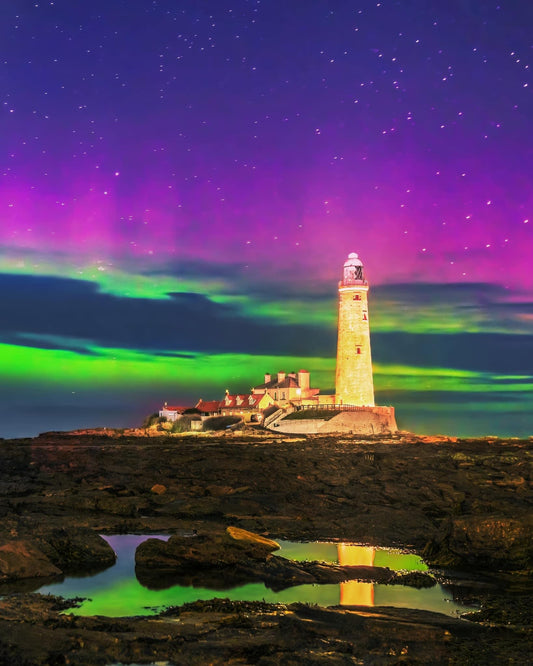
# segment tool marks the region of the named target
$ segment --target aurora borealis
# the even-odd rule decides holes
[[[336,336],[336,286],[346,254],[359,252],[370,284],[370,317],[377,403],[395,405],[400,428],[454,434],[530,435],[533,431],[533,199],[530,177],[533,160],[532,48],[533,4],[516,0],[384,0],[380,2],[269,0],[94,0],[90,2],[4,0],[1,5],[0,332],[1,377],[0,436],[33,435],[42,430],[137,424],[164,401],[182,404],[221,397],[225,388],[245,392],[268,371],[306,369],[325,393],[333,388]]]

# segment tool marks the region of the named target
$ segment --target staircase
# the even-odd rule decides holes
[[[281,420],[287,415],[296,410],[292,405],[285,408],[281,408],[279,409],[264,420],[263,425],[264,427],[274,431],[276,430],[276,424]]]

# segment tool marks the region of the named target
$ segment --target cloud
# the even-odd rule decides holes
[[[482,391],[468,391],[467,398],[465,396],[465,392],[455,391],[447,391],[403,390],[400,389],[388,391],[387,390],[376,392],[376,396],[379,400],[379,404],[389,404],[396,405],[401,404],[426,405],[443,405],[447,404],[452,405],[471,405],[474,403],[487,405],[487,410],[493,409],[494,405],[505,405],[507,408],[515,406],[520,401],[518,396],[513,392],[506,393],[501,391],[490,392]]]
[[[202,294],[169,292],[167,299],[134,298],[101,292],[97,283],[75,279],[8,274],[0,274],[1,311],[0,338],[4,343],[51,349],[60,349],[90,355],[95,353],[91,347],[132,349],[160,355],[170,354],[185,357],[199,353],[225,353],[334,357],[336,352],[336,332],[330,321],[307,320],[306,310],[324,307],[320,303],[311,305],[311,288],[307,293],[309,300],[301,298],[291,318],[284,317],[283,310],[261,313],[247,312],[232,302],[216,302]],[[437,285],[423,284],[381,285],[373,289],[375,300],[372,309],[372,339],[373,361],[381,364],[452,368],[505,375],[533,375],[533,335],[517,333],[516,326],[501,331],[482,326],[482,320],[493,314],[493,321],[524,320],[524,330],[532,329],[527,317],[533,309],[533,304],[498,286],[483,284]],[[483,311],[477,327],[464,329],[460,322],[447,328],[442,320],[461,310]],[[375,326],[374,311],[385,318],[396,306],[403,318],[394,328]],[[201,264],[190,261],[185,270],[191,275],[201,272]],[[435,317],[428,327],[425,308],[430,308]],[[263,289],[266,295],[271,286],[257,280],[257,290]],[[227,275],[239,275],[239,264],[227,269]],[[282,288],[278,285],[272,288],[273,296],[281,298]],[[286,297],[284,304],[289,310],[293,301]]]
[[[370,303],[373,331],[409,331],[415,333],[436,333],[445,332],[454,333],[471,332],[533,333],[533,295],[529,293],[508,289],[498,284],[482,283],[405,283],[407,284],[379,285],[372,288],[370,294]]]
[[[225,295],[246,296],[264,301],[298,298],[304,301],[315,300],[334,300],[336,295],[336,282],[329,284],[319,279],[289,260],[281,267],[263,263],[252,266],[244,262],[227,263],[214,261],[183,259],[175,259],[153,267],[141,268],[140,274],[152,277],[157,276],[170,277],[182,280],[195,280],[199,282],[217,281]]]
[[[31,347],[36,349],[69,351],[78,354],[90,356],[98,356],[97,352],[89,347],[87,343],[80,341],[75,342],[71,339],[58,335],[43,335],[28,333],[12,333],[0,334],[0,344]]]
[[[390,364],[398,363],[412,366],[452,368],[491,373],[525,375],[533,375],[533,335],[527,335],[499,333],[477,333],[433,334],[402,332],[378,332],[372,335],[373,358],[381,363]]]
[[[290,326],[263,318],[246,317],[231,305],[216,303],[198,293],[175,293],[167,300],[124,298],[111,294],[101,293],[95,283],[79,280],[21,275],[0,274],[0,284],[2,319],[0,325],[0,336],[6,336],[10,339],[48,342],[68,338],[87,341],[97,346],[144,350],[157,352],[173,350],[210,353],[214,352],[314,356],[328,349],[328,355],[333,355],[335,347],[335,333],[323,327],[303,324]]]

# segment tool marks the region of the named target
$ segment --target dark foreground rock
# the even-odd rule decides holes
[[[353,580],[389,584],[399,584],[417,587],[432,587],[436,582],[430,575],[418,572],[399,574],[387,568],[368,566],[345,566],[315,562],[297,562],[271,554],[279,548],[278,543],[247,531],[231,526],[224,530],[213,530],[191,536],[173,536],[168,541],[149,539],[140,544],[135,552],[136,575],[141,584],[152,589],[163,589],[176,584],[220,590],[228,589],[244,583],[262,581],[268,588],[278,591],[297,585],[308,584],[330,584]]]
[[[166,662],[196,666],[257,664],[261,666],[385,664],[529,664],[531,642],[525,634],[511,627],[486,627],[436,614],[404,609],[382,608],[335,608],[323,609],[300,604],[286,606],[221,600],[194,603],[168,612],[157,618],[126,618],[82,617],[58,614],[63,605],[58,598],[27,595],[23,597],[8,597],[0,600],[0,663],[16,666],[63,664],[89,665],[93,664]]]
[[[502,516],[497,514],[490,515],[457,517],[444,522],[437,535],[430,540],[424,550],[424,557],[431,563],[437,566],[460,568],[472,568],[486,570],[513,571],[529,570],[533,565],[533,514],[528,513],[519,517]]]
[[[115,563],[116,555],[107,542],[93,530],[75,527],[68,529],[61,528],[51,529],[41,527],[25,538],[6,541],[0,545],[0,583],[16,581],[23,579],[59,576],[68,573],[86,573],[104,569]]]
[[[272,552],[279,549],[279,545],[274,541],[246,530],[231,526],[224,530],[212,530],[208,532],[197,534],[193,537],[173,535],[167,542],[157,539],[149,539],[138,546],[135,556],[136,566],[140,568],[156,568],[162,572],[166,569],[187,571],[207,568],[235,566],[244,563],[258,561],[266,561]]]
[[[48,576],[75,569],[78,573],[109,564],[113,556],[99,540],[98,533],[135,533],[222,532],[230,525],[276,539],[345,541],[424,550],[435,565],[473,570],[483,576],[470,581],[460,571],[440,573],[452,581],[462,600],[482,606],[469,622],[409,609],[365,608],[318,608],[213,601],[191,605],[162,618],[86,618],[60,614],[58,601],[26,593],[0,598],[0,665],[146,663],[169,661],[173,664],[400,664],[524,664],[532,662],[531,586],[526,572],[533,570],[531,507],[533,503],[532,478],[533,442],[490,438],[479,440],[426,439],[403,435],[386,438],[238,436],[144,438],[49,434],[34,440],[0,441],[0,580],[20,580],[26,587],[34,576]],[[322,565],[281,562],[267,549],[247,558],[248,566],[271,585],[285,584],[289,576],[312,576],[315,581],[349,573]],[[216,566],[174,567],[169,568],[196,584],[198,577],[219,576]],[[370,576],[394,576],[387,582],[424,583],[417,574],[396,575],[386,570],[366,572]],[[238,568],[242,552],[232,565],[225,554],[222,569]]]
[[[56,576],[61,574],[61,570],[53,564],[50,560],[35,544],[28,540],[23,540],[17,539],[6,543],[0,546],[0,582],[9,582],[23,579]]]
[[[42,533],[37,539],[41,549],[47,555],[54,565],[61,569],[63,573],[87,572],[106,568],[114,564],[116,560],[116,554],[106,541],[97,533],[93,530],[85,528],[73,528],[69,529],[58,528],[49,530],[44,529]]]

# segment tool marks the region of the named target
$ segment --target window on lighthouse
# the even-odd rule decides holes
[[[367,314],[365,311],[363,314],[363,321],[367,321],[368,320],[367,315]]]
[[[361,354],[361,347],[359,346],[356,347],[356,352],[357,354]]]
[[[361,298],[360,294],[356,294],[355,296],[354,294],[353,300],[355,300],[360,301],[361,299]]]

